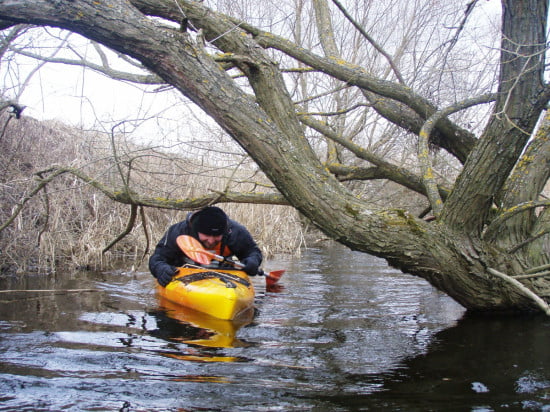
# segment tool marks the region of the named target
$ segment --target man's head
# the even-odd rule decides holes
[[[220,242],[228,227],[228,218],[224,211],[218,207],[214,206],[210,206],[197,211],[192,218],[192,224],[193,228],[198,235],[200,242],[207,248],[213,248]]]

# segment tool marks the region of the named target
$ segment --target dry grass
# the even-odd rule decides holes
[[[143,196],[181,198],[197,196],[212,190],[251,190],[253,186],[249,178],[254,174],[245,167],[212,167],[202,162],[194,164],[180,156],[172,155],[156,150],[136,147],[124,141],[123,137],[117,138],[115,159],[111,136],[77,130],[52,122],[39,122],[32,119],[10,120],[0,139],[0,148],[3,154],[0,166],[0,225],[7,221],[16,206],[37,184],[35,173],[55,165],[70,165],[108,186],[122,189],[127,187]],[[139,215],[133,230],[105,254],[103,249],[125,229],[130,215],[130,206],[116,203],[74,176],[64,175],[55,179],[41,192],[28,201],[13,223],[0,232],[0,268],[2,273],[49,272],[65,266],[96,269],[123,265],[127,267],[138,266],[146,262],[148,255],[169,225],[185,218],[186,211],[148,208],[144,209],[146,231]],[[244,204],[222,205],[229,215],[249,228],[266,255],[299,251],[303,241],[303,231],[296,212],[291,207]],[[6,125],[7,117],[0,117],[0,126]]]

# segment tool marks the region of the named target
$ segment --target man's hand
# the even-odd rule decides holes
[[[162,270],[157,276],[157,280],[160,285],[164,287],[166,287],[167,284],[171,282],[173,277],[177,271],[177,269],[170,267],[169,267],[162,269]]]
[[[255,260],[256,259],[246,259],[246,258],[241,261],[241,263],[245,265],[242,270],[246,272],[248,275],[253,276],[257,275],[259,267]]]

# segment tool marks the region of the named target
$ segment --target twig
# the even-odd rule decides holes
[[[550,264],[545,264],[545,265],[534,267],[527,270],[524,272],[527,274],[537,273],[542,271],[549,270],[550,268]]]
[[[44,203],[45,211],[44,216],[45,214],[45,221],[40,230],[37,237],[37,245],[40,246],[41,244],[42,235],[45,233],[48,228],[48,226],[50,218],[50,203],[49,198],[48,189],[47,185],[43,187],[42,195]],[[41,178],[43,177],[39,175],[40,179]]]
[[[448,48],[444,51],[443,56],[440,60],[444,64],[442,64],[440,69],[440,73],[445,73],[445,67],[448,61],[448,57],[454,47],[458,41],[461,33],[465,27],[469,17],[473,11],[476,4],[478,0],[472,0],[466,5],[466,9],[464,13],[464,17],[457,28],[456,32],[451,40],[447,41],[449,44]],[[438,82],[441,83],[442,79],[441,75]],[[438,88],[440,85],[438,83]]]
[[[61,169],[56,171],[46,179],[41,179],[36,187],[27,195],[20,200],[20,201],[13,209],[12,215],[7,219],[7,221],[0,225],[0,232],[12,223],[19,214],[27,202],[50,182],[56,177],[68,171]]]
[[[146,242],[146,244],[140,263],[141,264],[149,252],[150,244],[150,239],[149,232],[147,226],[147,222],[145,210],[143,206],[139,207],[140,212],[140,216],[142,221],[142,225]]]

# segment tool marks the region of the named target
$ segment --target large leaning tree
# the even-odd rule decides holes
[[[321,45],[316,52],[246,21],[206,6],[206,2],[177,0],[0,0],[0,28],[7,29],[20,24],[58,27],[78,34],[131,58],[197,105],[243,148],[274,185],[283,199],[315,224],[323,233],[352,249],[382,257],[393,266],[424,279],[472,311],[499,313],[542,311],[550,315],[549,201],[542,194],[550,174],[550,123],[543,115],[550,96],[550,89],[544,80],[548,8],[548,0],[503,0],[499,68],[492,74],[496,81],[492,93],[473,95],[450,102],[411,86],[400,70],[399,48],[390,56],[367,31],[368,22],[356,20],[351,12],[362,2],[312,0],[318,24]],[[352,109],[374,112],[380,120],[406,131],[417,143],[418,169],[408,168],[384,158],[338,127],[338,120],[330,122],[304,110],[305,100],[296,102],[283,73],[291,63],[305,75],[309,72],[320,73],[338,89],[332,96],[340,113],[351,111],[341,90],[355,93],[364,103]],[[400,209],[379,209],[353,191],[349,182],[355,179],[385,179],[426,197],[432,219],[423,219]],[[373,45],[372,59],[384,59],[389,67],[384,76],[375,76],[367,68],[342,58],[331,27],[331,14],[362,34],[362,41]],[[492,112],[477,135],[453,122],[451,115],[481,103],[492,105]],[[434,171],[433,155],[442,150],[456,159],[461,168],[452,182],[443,182]],[[329,154],[322,157],[312,142],[311,135],[325,139]],[[127,201],[146,206],[155,205],[137,194]],[[476,0],[463,4],[467,15],[476,4]],[[354,156],[354,163],[345,163],[351,152]]]

